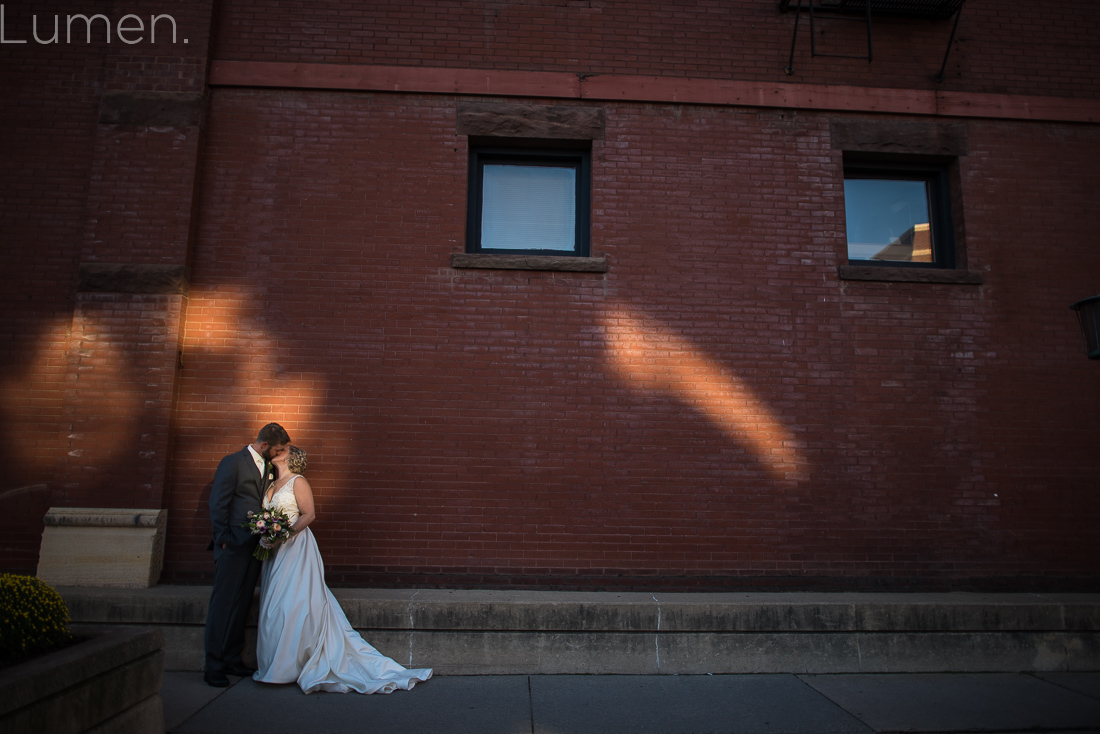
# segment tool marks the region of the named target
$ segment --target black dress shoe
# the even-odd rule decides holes
[[[243,664],[239,664],[237,665],[225,666],[223,669],[224,673],[231,675],[242,677],[250,677],[257,671]]]
[[[204,673],[204,681],[209,685],[213,687],[222,688],[228,687],[230,683],[224,672],[220,671],[209,671]]]

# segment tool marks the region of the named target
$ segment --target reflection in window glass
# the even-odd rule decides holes
[[[483,197],[480,247],[484,249],[517,249],[571,251],[575,249],[576,219],[576,168],[570,167],[485,164],[483,171]]]
[[[931,224],[929,214],[927,182],[923,180],[912,180],[869,178],[845,178],[845,203],[849,260],[934,262]]]

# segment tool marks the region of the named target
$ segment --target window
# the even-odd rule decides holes
[[[588,150],[524,149],[473,147],[470,152],[470,162],[466,249],[468,253],[553,255],[589,257],[590,154]]]
[[[947,164],[936,162],[900,163],[860,160],[845,162],[844,190],[849,264],[901,267],[954,269],[956,265]]]

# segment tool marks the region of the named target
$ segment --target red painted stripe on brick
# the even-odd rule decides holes
[[[580,97],[578,75],[567,73],[421,67],[265,62],[215,61],[211,64],[210,84],[214,86],[243,86],[386,91],[418,93],[471,94],[501,96],[525,96],[571,98]]]
[[[929,91],[797,84],[769,84],[745,81],[614,75],[587,78],[582,85],[582,97],[591,99],[725,105],[883,112],[913,114],[935,114],[935,95]]]
[[[747,81],[623,75],[599,75],[583,78],[571,73],[481,69],[232,61],[213,61],[208,82],[213,86],[277,87],[527,97],[568,98],[866,112],[1100,123],[1100,101],[1074,98],[987,94],[832,85],[775,84]]]
[[[956,92],[939,92],[937,96],[939,114],[947,116],[996,118],[1072,122],[1100,122],[1100,101],[1094,100],[1061,97],[964,93]]]

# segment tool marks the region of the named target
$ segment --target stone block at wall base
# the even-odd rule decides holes
[[[167,510],[141,509],[67,508],[51,508],[45,516],[37,576],[51,586],[69,586],[135,588],[150,588],[158,582],[162,568]]]

